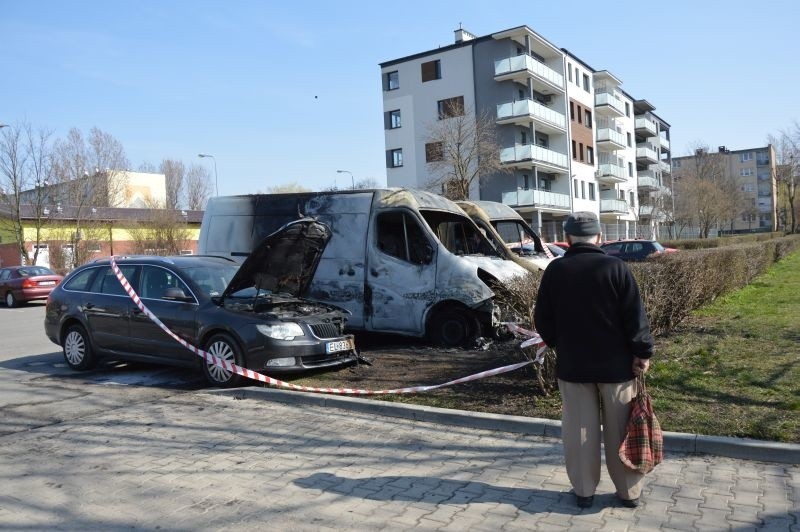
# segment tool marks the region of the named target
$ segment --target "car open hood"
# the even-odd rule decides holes
[[[295,297],[302,297],[306,292],[312,280],[324,250],[331,237],[331,230],[327,225],[310,218],[304,218],[289,223],[267,237],[254,249],[241,266],[223,293],[222,298],[243,289],[257,287],[276,293],[290,294]]]
[[[506,282],[517,276],[525,275],[528,272],[523,267],[510,260],[500,258],[471,255],[464,255],[459,258],[470,263],[484,270],[502,282]]]

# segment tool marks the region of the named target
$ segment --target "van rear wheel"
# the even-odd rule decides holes
[[[434,315],[429,324],[429,335],[432,341],[439,345],[450,347],[462,347],[474,341],[477,337],[480,331],[480,327],[476,317],[471,313],[466,310],[453,307],[449,307],[439,311]]]

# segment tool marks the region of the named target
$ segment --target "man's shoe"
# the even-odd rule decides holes
[[[619,499],[621,503],[624,507],[631,508],[635,508],[639,506],[639,498],[629,499],[625,499],[621,497],[619,497]]]
[[[576,502],[578,507],[581,508],[588,508],[592,506],[593,502],[593,496],[584,497],[578,496],[576,494]]]

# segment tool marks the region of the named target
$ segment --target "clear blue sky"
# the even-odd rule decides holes
[[[308,0],[303,2],[111,1],[0,0],[0,123],[27,121],[62,136],[73,126],[85,131],[95,126],[121,140],[133,167],[169,158],[207,165],[213,176],[213,162],[196,158],[201,151],[216,156],[220,194],[253,193],[275,185],[295,182],[313,189],[349,185],[349,175],[336,173],[337,168],[351,171],[357,180],[370,177],[385,184],[384,141],[379,63],[452,43],[458,25],[479,36],[526,24],[557,46],[566,48],[594,68],[612,71],[632,97],[648,99],[672,128],[673,155],[685,155],[695,142],[735,149],[765,145],[767,136],[800,120],[798,18],[800,6],[796,0],[733,1],[595,1],[507,3],[472,1],[335,2]]]

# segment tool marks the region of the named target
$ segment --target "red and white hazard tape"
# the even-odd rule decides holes
[[[541,337],[537,332],[523,328],[511,322],[505,322],[503,323],[511,332],[529,338],[521,343],[519,347],[524,348],[534,346],[536,347],[536,359],[533,361],[541,365],[544,361],[544,353],[547,347]]]
[[[381,395],[415,393],[423,392],[493,376],[516,370],[532,363],[532,361],[527,361],[497,368],[478,373],[437,385],[419,386],[385,390],[372,390],[341,388],[319,388],[297,385],[276,379],[223,360],[187,342],[174,333],[156,316],[146,307],[119,268],[113,255],[110,260],[111,266],[117,278],[126,292],[142,312],[167,334],[183,346],[202,358],[208,363],[215,365],[233,373],[274,386],[300,391],[320,393],[355,395]],[[522,334],[528,335],[530,331],[514,326]],[[537,338],[540,343],[542,341],[534,331],[535,337],[523,343],[524,345]]]

